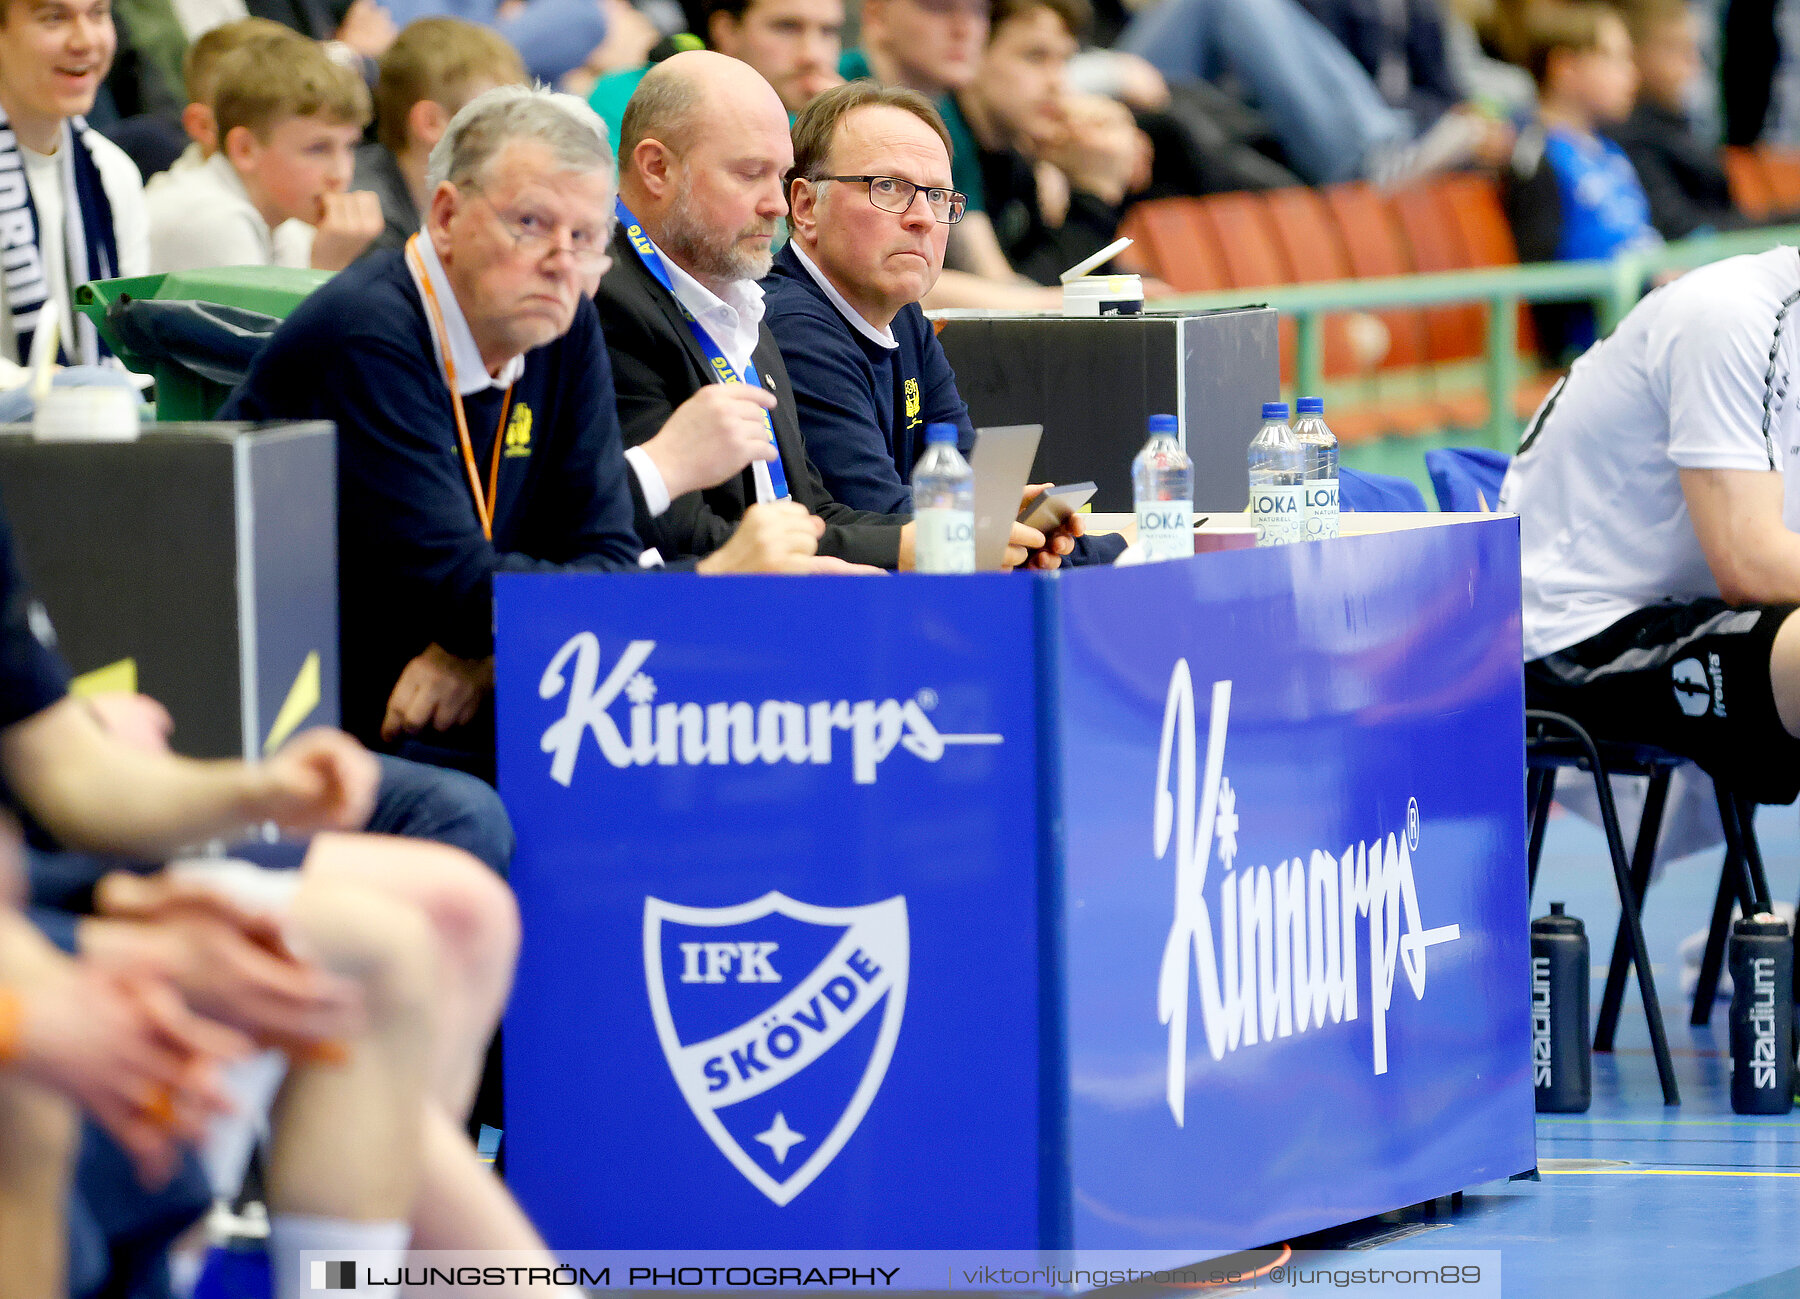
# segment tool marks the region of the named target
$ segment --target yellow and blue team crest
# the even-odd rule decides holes
[[[508,458],[527,457],[531,454],[531,436],[533,417],[530,407],[521,402],[514,409],[504,434],[504,456]]]
[[[909,429],[918,424],[921,407],[921,400],[918,379],[909,377],[904,383],[904,398],[905,414]]]

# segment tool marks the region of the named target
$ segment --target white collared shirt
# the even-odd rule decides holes
[[[825,294],[828,300],[857,331],[878,345],[891,350],[897,350],[898,343],[890,327],[879,330],[851,306],[825,275],[808,256],[797,240],[790,240],[792,249],[800,263]]]
[[[496,376],[490,376],[427,230],[421,229],[416,242],[422,264],[439,306],[456,373],[458,393],[465,397],[488,389],[508,389],[523,373],[526,358],[521,354],[510,359]],[[657,517],[670,507],[670,495],[658,468],[641,448],[630,448],[623,454],[638,478],[650,517]],[[435,357],[442,368],[445,340],[440,336],[437,317],[428,309],[426,313]],[[425,285],[412,258],[405,259],[421,298],[425,302]]]
[[[765,308],[762,288],[755,280],[736,280],[727,287],[728,299],[715,294],[657,248],[669,275],[673,295],[714,342],[739,376],[746,377],[758,339]],[[766,461],[755,461],[752,466],[758,504],[776,500]]]
[[[426,310],[434,352],[439,368],[443,368],[446,339],[439,332],[440,317],[454,367],[458,394],[468,396],[490,389],[504,390],[511,387],[523,373],[525,362],[523,354],[510,358],[496,377],[490,375],[428,232],[422,230],[416,241],[419,261],[407,257],[407,264],[423,301],[427,301],[426,282],[420,279],[419,269],[422,265],[439,310],[437,314]]]

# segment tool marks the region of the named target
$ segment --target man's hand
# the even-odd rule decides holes
[[[398,29],[388,11],[372,0],[353,0],[333,38],[365,58],[380,59],[397,39]]]
[[[378,197],[368,190],[344,193],[327,192],[320,198],[320,212],[310,258],[312,267],[335,272],[349,266],[383,230],[385,224]]]
[[[364,1009],[359,986],[305,962],[289,948],[275,917],[245,911],[202,880],[172,878],[165,872],[147,877],[118,873],[105,877],[95,893],[99,916],[83,921],[79,933],[83,956],[107,969],[152,974],[171,983],[196,1012],[247,1034],[259,1044],[301,1053],[354,1036],[363,1029]]]
[[[777,405],[774,395],[759,388],[735,384],[708,384],[678,406],[659,432],[642,446],[657,467],[672,498],[716,486],[741,473],[753,461],[772,461],[779,455],[770,438],[764,413]]]
[[[790,499],[751,506],[726,544],[697,563],[697,571],[708,574],[737,573],[804,573],[844,570],[828,558],[817,556],[817,543],[824,530],[824,522]]]
[[[1031,556],[1031,566],[1043,570],[1052,570],[1060,566],[1061,558],[1073,552],[1075,538],[1083,535],[1084,529],[1079,513],[1071,513],[1059,526],[1051,531]],[[1037,484],[1026,487],[1021,503],[1021,513],[1040,493],[1050,490],[1055,484]],[[1011,549],[1009,548],[1009,567],[1017,566],[1011,560]]]
[[[272,821],[289,830],[304,833],[321,831],[362,829],[372,814],[380,776],[379,763],[355,739],[340,731],[317,727],[301,733],[271,757],[248,768],[249,777],[256,783],[251,805],[253,819]]]
[[[382,739],[389,741],[430,728],[445,732],[470,721],[493,686],[493,657],[478,660],[458,658],[434,643],[408,663],[390,694],[382,726]]]
[[[200,1142],[210,1116],[230,1110],[230,1103],[217,1078],[217,1063],[242,1057],[251,1047],[239,1034],[193,1015],[170,986],[146,972],[108,969],[87,961],[73,961],[47,944],[21,920],[11,916],[0,941],[8,950],[5,992],[17,998],[22,1017],[15,1066],[26,1078],[55,1090],[81,1106],[126,1149],[146,1185],[163,1185],[176,1167],[181,1145]]]
[[[1031,552],[1046,546],[1046,540],[1042,532],[1015,521],[1011,527],[1003,564],[1006,569],[1016,568],[1026,562]],[[916,567],[916,524],[910,521],[900,528],[898,568],[902,571],[913,571]],[[1048,567],[1056,567],[1052,562]]]
[[[161,753],[169,751],[168,739],[174,728],[173,718],[161,703],[143,694],[120,691],[87,696],[86,702],[103,727],[114,736],[131,747],[140,751]]]
[[[1116,101],[1098,95],[1072,94],[1064,100],[1062,130],[1037,142],[1038,156],[1063,171],[1075,188],[1094,195],[1111,204],[1119,204],[1129,192],[1147,185],[1154,154],[1150,141],[1136,125],[1129,109]]]

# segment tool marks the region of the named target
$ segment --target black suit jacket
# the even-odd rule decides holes
[[[671,294],[656,281],[620,229],[610,249],[615,264],[602,281],[596,300],[614,373],[618,415],[626,447],[640,445],[654,436],[681,403],[712,381],[713,370]],[[788,374],[772,334],[765,324],[752,357],[758,372],[779,403],[770,414],[791,497],[826,522],[818,553],[892,569],[898,562],[900,527],[911,517],[857,511],[831,498],[805,451]],[[710,554],[727,540],[755,497],[753,472],[749,469],[715,488],[676,497],[668,511],[652,521],[639,504],[637,524],[641,539],[669,559]]]

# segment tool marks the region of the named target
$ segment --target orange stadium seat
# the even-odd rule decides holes
[[[1763,174],[1767,180],[1772,203],[1771,212],[1789,212],[1800,210],[1800,151],[1787,148],[1764,146],[1757,150]]]
[[[1321,193],[1343,239],[1354,276],[1361,278],[1411,274],[1414,270],[1405,243],[1388,203],[1374,187],[1364,182],[1350,182],[1325,188]],[[1411,309],[1377,313],[1390,332],[1390,347],[1386,365],[1391,368],[1411,368],[1423,363],[1427,356],[1425,316],[1421,310]]]
[[[1207,292],[1231,287],[1210,224],[1202,218],[1199,199],[1180,197],[1137,203],[1125,215],[1118,232],[1135,240],[1135,247],[1127,251],[1131,261],[1180,292]]]
[[[1722,151],[1722,161],[1734,205],[1750,219],[1760,220],[1768,216],[1776,206],[1769,179],[1764,170],[1762,161],[1753,149],[1731,145]]]
[[[1211,225],[1224,264],[1229,288],[1249,289],[1293,282],[1294,277],[1275,233],[1273,223],[1262,195],[1256,192],[1233,192],[1210,195],[1199,200],[1202,219]],[[1278,325],[1282,383],[1293,382],[1297,335],[1292,320],[1283,318]]]

